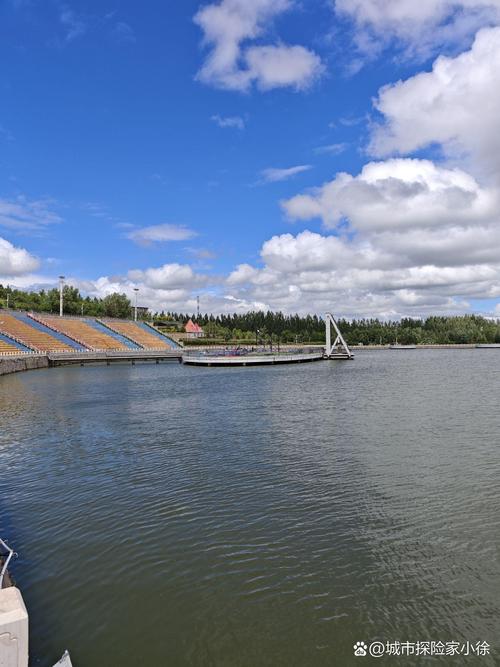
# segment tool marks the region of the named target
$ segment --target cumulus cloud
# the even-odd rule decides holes
[[[134,287],[139,287],[138,304],[149,308],[153,311],[172,311],[186,313],[195,313],[197,306],[197,296],[201,294],[202,310],[208,312],[233,312],[233,310],[244,310],[240,307],[236,309],[233,304],[229,307],[229,301],[219,294],[208,292],[198,289],[194,292],[188,288],[153,288],[142,283],[131,280],[127,278],[103,276],[92,281],[71,280],[71,284],[79,288],[83,293],[93,297],[103,297],[114,292],[125,293],[132,301],[135,297]]]
[[[216,123],[219,127],[224,128],[235,128],[241,130],[245,129],[245,122],[243,118],[239,116],[234,116],[224,117],[217,114],[211,117],[211,120]]]
[[[308,231],[274,236],[262,245],[259,265],[241,264],[227,277],[226,288],[237,298],[267,303],[273,308],[303,312],[332,310],[346,316],[421,316],[433,313],[458,313],[470,310],[470,300],[498,298],[500,293],[500,191],[495,185],[485,186],[464,170],[436,164],[428,160],[399,158],[366,164],[358,175],[340,173],[331,181],[282,202],[283,209],[291,219],[306,221],[318,219],[333,233],[324,234]]]
[[[37,269],[40,263],[38,259],[32,255],[27,250],[15,246],[5,239],[0,237],[0,275],[5,277],[20,276],[31,272]]]
[[[35,200],[30,201],[25,196],[20,196],[15,199],[0,199],[0,227],[2,227],[22,232],[37,231],[49,225],[62,222],[61,217],[51,209],[53,202],[47,199]]]
[[[426,58],[438,48],[454,47],[468,44],[479,28],[500,22],[500,0],[421,0],[417,2],[413,0],[336,0],[335,7],[338,16],[352,20],[355,26],[355,41],[359,51],[364,56],[375,56],[391,42],[395,42],[401,46],[407,56],[415,58]]]
[[[125,275],[113,276],[102,276],[94,280],[81,280],[68,278],[68,283],[76,286],[85,294],[95,297],[104,297],[114,292],[125,293],[131,300],[135,298],[133,289],[138,288],[138,301],[140,305],[148,307],[154,311],[168,310],[182,312],[195,312],[197,295],[201,293],[204,306],[207,310],[217,311],[225,308],[225,299],[216,293],[211,294],[209,287],[214,280],[203,274],[196,273],[191,266],[173,263],[157,267],[132,270]]]
[[[332,309],[339,314],[352,317],[367,316],[397,317],[404,315],[419,316],[435,312],[456,313],[469,309],[468,298],[489,298],[500,295],[500,264],[467,264],[464,256],[461,266],[418,264],[408,251],[411,244],[404,246],[404,252],[390,246],[393,235],[354,239],[305,231],[296,235],[286,234],[273,237],[263,245],[261,252],[263,266],[239,265],[227,278],[227,289],[239,298],[267,303],[271,308],[302,312],[323,312]]]
[[[497,190],[481,188],[474,178],[458,168],[452,169],[441,167],[428,160],[408,159],[393,159],[383,162],[374,162],[366,164],[358,176],[340,173],[331,181],[320,187],[282,202],[283,207],[289,217],[296,220],[307,220],[320,217],[327,227],[334,228],[345,219],[357,230],[407,229],[414,227],[433,227],[445,225],[465,225],[490,221],[500,210],[500,198]]]
[[[240,263],[223,280],[196,273],[190,265],[174,264],[129,272],[126,277],[101,279],[95,288],[102,295],[103,291],[130,291],[138,285],[143,304],[157,309],[194,310],[196,295],[201,293],[204,309],[216,312],[238,312],[261,307],[301,313],[333,311],[347,317],[378,317],[423,316],[434,313],[455,314],[470,310],[473,299],[494,299],[500,297],[500,198],[497,188],[483,186],[465,170],[437,165],[428,160],[401,158],[367,164],[358,175],[338,174],[331,182],[282,202],[290,218],[304,220],[320,219],[331,232],[321,233],[308,230],[274,236],[262,244],[259,263]]]
[[[182,225],[164,224],[160,224],[136,229],[126,234],[127,238],[138,244],[147,246],[156,243],[160,242],[181,241],[190,239],[196,237],[196,232]]]
[[[254,79],[261,90],[269,90],[280,87],[292,87],[298,90],[306,90],[323,72],[323,66],[319,56],[302,46],[273,45],[269,46],[252,47],[247,50],[245,55],[250,81]]]
[[[189,265],[183,265],[175,263],[170,263],[157,268],[149,268],[145,270],[133,270],[128,273],[128,278],[136,282],[143,283],[148,287],[158,289],[186,289],[196,287],[206,283],[206,278],[200,274],[196,274]]]
[[[369,150],[376,155],[386,155],[393,152],[408,153],[435,143],[441,144],[446,154],[452,158],[465,154],[471,156],[476,170],[486,173],[500,172],[500,135],[498,131],[498,119],[500,115],[500,27],[480,30],[471,49],[454,58],[440,57],[435,61],[431,72],[420,73],[407,80],[382,88],[376,101],[376,108],[384,116],[383,121],[374,131]]]
[[[204,43],[209,52],[203,65],[198,74],[198,79],[205,83],[224,89],[246,91],[254,84],[264,90],[280,87],[290,87],[300,90],[307,88],[323,73],[323,65],[318,55],[302,46],[279,44],[248,46],[247,42],[263,36],[274,18],[293,7],[293,0],[221,0],[221,2],[209,4],[201,8],[194,17],[194,21],[204,32]]]
[[[265,183],[266,182],[276,182],[288,180],[296,175],[312,169],[312,165],[298,165],[287,168],[267,168],[261,171],[261,175]]]

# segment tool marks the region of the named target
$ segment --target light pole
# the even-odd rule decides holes
[[[134,288],[135,296],[134,315],[134,320],[136,323],[137,319],[137,301],[139,288]]]
[[[60,304],[60,311],[59,316],[62,317],[63,315],[63,296],[64,282],[65,276],[61,275],[60,277],[59,275],[59,284]]]

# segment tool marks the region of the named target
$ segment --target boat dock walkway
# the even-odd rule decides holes
[[[78,365],[83,365],[93,363],[105,363],[108,365],[119,362],[129,362],[133,364],[138,361],[153,361],[157,363],[174,360],[181,361],[182,357],[182,350],[130,350],[124,351],[104,351],[100,352],[84,351],[77,351],[69,353],[48,353],[48,358],[49,366]]]

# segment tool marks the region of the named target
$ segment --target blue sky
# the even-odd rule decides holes
[[[0,13],[0,282],[23,287],[54,284],[60,272],[91,296],[139,288],[142,301],[154,309],[192,310],[199,293],[203,309],[217,312],[269,307],[299,312],[333,310],[343,315],[388,317],[478,311],[498,314],[500,260],[492,250],[500,239],[500,159],[489,135],[500,112],[499,73],[491,63],[500,58],[499,0],[401,2],[397,14],[389,0],[250,1],[114,3],[4,0]],[[446,71],[454,72],[457,90],[446,80]],[[480,69],[484,86],[473,82]]]

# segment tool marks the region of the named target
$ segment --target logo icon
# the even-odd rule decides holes
[[[358,641],[354,646],[354,655],[358,657],[361,656],[366,656],[367,654],[367,645],[362,641]]]

